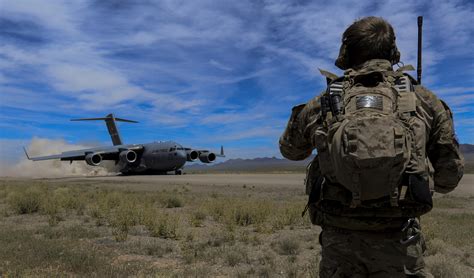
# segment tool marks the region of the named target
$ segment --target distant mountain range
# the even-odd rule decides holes
[[[186,172],[196,173],[213,172],[285,172],[304,172],[308,163],[315,157],[312,156],[302,161],[294,161],[273,157],[268,157],[249,159],[230,159],[222,163],[208,164],[189,164],[185,167]],[[474,172],[474,145],[470,144],[461,144],[460,148],[466,160],[466,172]]]

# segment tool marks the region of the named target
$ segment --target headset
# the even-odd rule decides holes
[[[335,62],[335,65],[339,68],[343,70],[346,70],[351,67],[347,53],[347,38],[343,38],[342,44],[340,50],[339,55]],[[394,65],[400,62],[400,55],[401,55],[396,45],[396,38],[394,38],[391,49],[390,58],[391,64]]]

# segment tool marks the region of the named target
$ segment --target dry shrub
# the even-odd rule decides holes
[[[309,224],[308,219],[301,216],[302,210],[302,204],[293,202],[289,203],[280,204],[276,210],[272,218],[271,222],[273,230],[282,230],[285,226],[289,226],[293,227],[299,225]]]
[[[194,266],[189,266],[185,267],[183,271],[178,271],[171,277],[185,277],[206,278],[212,276],[212,270],[209,266],[205,265],[192,265]]]
[[[427,256],[439,254],[437,253],[445,253],[446,250],[450,248],[451,247],[442,240],[438,238],[432,238],[434,239],[427,240],[426,243],[427,247],[426,254]]]
[[[247,250],[241,247],[237,247],[230,248],[226,248],[225,251],[224,256],[224,260],[226,264],[233,267],[241,263],[248,263],[248,259],[249,261]]]
[[[135,241],[131,241],[127,246],[127,248],[131,253],[151,256],[158,257],[162,257],[174,251],[173,247],[170,244],[159,239],[153,238],[146,238],[144,239],[140,239]]]
[[[72,189],[65,187],[61,187],[53,190],[53,195],[61,207],[66,210],[75,210],[78,215],[83,215],[85,208],[85,202],[86,202],[84,198],[85,192],[81,192],[76,189]]]
[[[156,209],[156,214],[153,216],[146,219],[148,220],[144,223],[149,232],[152,237],[156,237],[176,239],[178,238],[179,218],[177,215],[171,215],[167,213],[160,212]]]
[[[436,255],[425,258],[425,261],[428,269],[434,277],[445,278],[453,278],[451,277],[464,278],[473,277],[472,269],[468,269],[467,267],[463,267],[458,260],[450,256],[442,254],[436,254]]]
[[[170,196],[165,200],[165,204],[166,208],[172,208],[181,207],[183,206],[183,202],[182,199],[176,196]]]
[[[130,228],[138,223],[138,222],[134,214],[135,204],[131,202],[128,202],[123,204],[118,207],[110,214],[109,218],[109,222],[112,228],[112,233],[116,241],[124,241],[127,239]]]
[[[204,211],[200,210],[195,210],[191,215],[191,222],[192,226],[197,227],[201,227],[203,226],[203,222],[206,218],[206,214]]]
[[[28,187],[21,191],[18,189],[11,193],[8,197],[8,203],[10,207],[15,213],[20,214],[28,214],[37,212],[41,209],[42,200],[45,194],[41,190],[40,188],[35,186],[36,187]]]
[[[62,219],[59,214],[61,211],[61,206],[58,200],[58,199],[53,196],[46,196],[42,199],[41,212],[47,215],[48,217],[48,224],[51,226],[56,226]]]
[[[265,222],[271,214],[273,206],[271,202],[259,200],[245,200],[234,198],[236,199],[214,199],[207,202],[207,209],[209,214],[213,217],[215,221],[225,224],[232,228],[233,225],[242,226],[247,226],[255,224],[261,224]]]
[[[273,247],[274,247],[275,251],[281,255],[295,255],[299,254],[300,248],[299,242],[294,238],[290,237],[282,237],[284,238],[280,238],[277,242],[272,243]]]
[[[236,240],[234,232],[224,229],[219,229],[217,230],[213,230],[209,233],[209,237],[207,241],[207,245],[211,247],[215,247],[228,246],[234,245]]]

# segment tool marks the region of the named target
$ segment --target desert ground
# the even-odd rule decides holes
[[[306,216],[302,218],[301,213],[306,203],[303,183],[304,175],[300,173],[266,174],[201,174],[197,175],[69,177],[45,179],[19,178],[0,178],[0,276],[148,276],[181,277],[317,277],[320,248],[318,243],[319,227],[312,226]],[[430,271],[437,277],[474,277],[474,175],[465,175],[459,187],[448,195],[435,195],[435,207],[432,212],[422,217],[422,224],[428,247],[425,260]]]

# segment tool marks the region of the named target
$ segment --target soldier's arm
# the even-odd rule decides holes
[[[292,160],[303,160],[311,155],[313,148],[311,141],[311,135],[308,131],[308,127],[317,115],[319,115],[320,106],[319,101],[319,97],[315,97],[307,103],[293,107],[291,115],[286,128],[279,141],[280,151],[285,158]]]
[[[434,175],[435,191],[441,193],[447,193],[453,190],[458,184],[463,175],[464,167],[464,160],[460,151],[458,142],[455,135],[452,112],[446,104],[425,88],[420,88],[425,91],[425,100],[428,100],[432,109],[432,113],[433,119],[427,147],[428,158],[432,164],[435,171]]]

